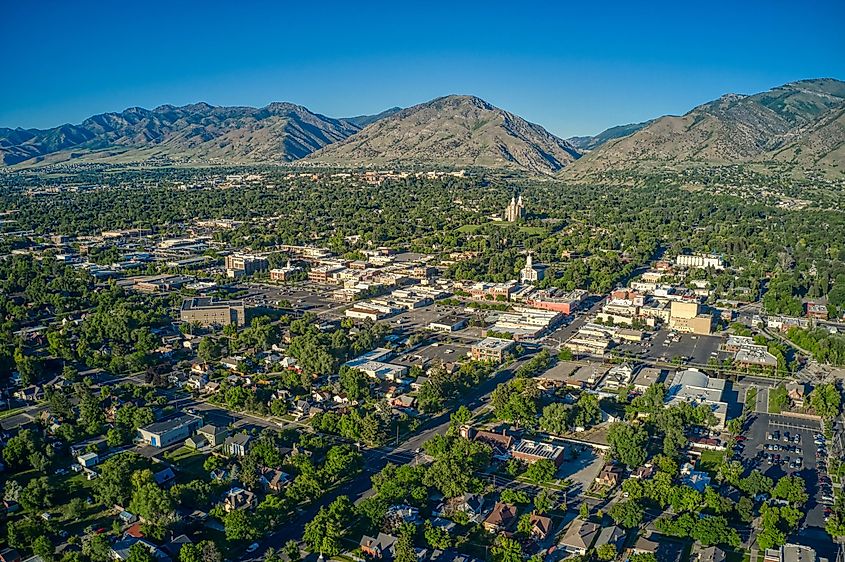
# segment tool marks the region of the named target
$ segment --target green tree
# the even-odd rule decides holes
[[[607,543],[600,545],[596,548],[596,557],[601,561],[605,562],[609,562],[615,559],[617,555],[617,550],[614,544]]]
[[[646,458],[646,446],[648,439],[648,433],[640,427],[621,422],[615,422],[610,425],[607,438],[611,448],[611,453],[612,457],[627,465],[630,468],[635,468],[641,466]]]
[[[491,551],[492,557],[494,562],[522,562],[523,555],[521,546],[519,542],[513,539],[499,535],[496,539]]]
[[[775,485],[771,492],[772,497],[778,499],[782,499],[795,506],[800,506],[806,503],[809,498],[809,494],[807,493],[805,481],[801,477],[787,475],[780,478]]]
[[[241,510],[234,510],[225,515],[223,520],[226,539],[230,541],[240,541],[255,540],[261,536],[262,531],[259,527],[255,518],[245,511]]]
[[[544,484],[549,482],[554,479],[557,467],[553,461],[548,459],[540,459],[530,464],[524,474],[529,480],[538,484]]]
[[[773,482],[772,479],[764,475],[758,470],[755,469],[746,477],[739,481],[739,485],[740,489],[751,496],[755,496],[764,493],[768,493],[772,491]]]
[[[618,502],[612,506],[607,514],[619,525],[626,528],[637,528],[644,518],[644,510],[637,500],[629,500],[627,501]]]

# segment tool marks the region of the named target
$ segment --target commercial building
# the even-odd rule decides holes
[[[712,331],[712,316],[708,314],[701,314],[699,302],[692,301],[684,301],[672,300],[670,307],[670,313],[669,324],[670,328],[680,331],[701,335],[709,335]]]
[[[331,284],[339,282],[338,276],[345,268],[339,265],[321,265],[308,271],[308,278],[310,282],[321,284]]]
[[[409,369],[406,366],[389,363],[384,361],[392,355],[392,351],[382,348],[377,348],[369,352],[363,354],[356,358],[346,362],[344,366],[356,369],[377,380],[400,381]]]
[[[180,311],[180,320],[184,322],[197,323],[203,326],[225,325],[234,324],[239,327],[246,323],[246,311],[243,301],[219,301],[206,297],[184,298]]]
[[[284,268],[279,268],[271,269],[269,273],[270,275],[270,279],[276,281],[287,281],[291,279],[295,274],[300,272],[303,270],[300,267],[292,266],[289,260]]]
[[[524,461],[528,463],[532,463],[541,460],[550,460],[554,462],[556,466],[560,466],[564,459],[565,448],[561,446],[524,439],[522,439],[512,448],[511,453],[513,457]]]
[[[497,333],[507,333],[513,335],[513,339],[518,340],[522,338],[533,338],[556,326],[562,319],[561,314],[553,311],[535,309],[531,308],[516,308],[512,311],[500,313],[491,330]]]
[[[568,386],[573,388],[584,389],[594,388],[601,379],[611,370],[612,366],[598,363],[571,361],[558,361],[554,366],[535,377],[541,386],[548,387]]]
[[[724,380],[710,377],[697,369],[691,368],[676,373],[671,382],[665,397],[665,404],[670,405],[685,402],[695,405],[705,405],[709,407],[716,418],[718,428],[723,428],[726,422],[727,404],[723,399],[725,384]]]
[[[192,415],[183,415],[168,420],[154,423],[138,430],[141,440],[146,444],[155,447],[166,447],[170,445],[184,440],[198,430],[202,423],[202,418]]]
[[[468,323],[468,319],[466,317],[457,315],[447,315],[429,323],[428,328],[437,331],[450,333],[458,331],[466,327]]]
[[[578,289],[571,291],[564,291],[560,289],[550,289],[546,290],[536,290],[529,293],[522,301],[529,306],[540,309],[549,310],[566,314],[572,314],[580,305],[587,295],[586,291]]]
[[[704,269],[709,268],[720,270],[724,269],[724,262],[718,255],[698,254],[683,255],[684,254],[676,256],[675,265],[680,267]]]
[[[824,304],[809,302],[806,306],[806,313],[807,317],[819,320],[828,320],[829,316],[829,312],[827,306]]]
[[[501,283],[495,283],[479,282],[472,285],[465,290],[475,299],[488,299],[504,301],[510,300],[511,294],[516,290],[516,286],[515,282]]]
[[[479,361],[492,361],[496,363],[500,363],[504,360],[505,354],[515,346],[515,341],[492,337],[488,337],[472,345],[470,353],[473,359]]]
[[[267,259],[261,256],[255,255],[236,253],[225,257],[225,267],[227,271],[227,276],[231,278],[248,275],[268,269],[268,263]]]

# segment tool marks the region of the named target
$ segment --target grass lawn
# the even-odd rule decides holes
[[[701,453],[699,468],[700,469],[708,472],[715,473],[722,462],[724,458],[725,452],[723,451],[716,451],[706,450]]]
[[[768,398],[768,413],[777,414],[781,413],[784,405],[788,403],[787,392],[785,388],[781,386],[769,389]]]
[[[207,476],[207,471],[204,470],[203,465],[208,455],[202,452],[186,447],[182,447],[169,453],[166,458],[175,464],[178,478],[180,474],[188,476],[187,480],[192,480],[198,478],[203,478]]]

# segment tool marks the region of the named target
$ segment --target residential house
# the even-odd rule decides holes
[[[245,457],[252,437],[244,433],[239,433],[241,434],[234,435],[227,438],[224,443],[223,448],[224,453],[230,456]]]
[[[690,562],[727,562],[727,555],[725,551],[716,546],[712,546],[704,547],[697,543],[692,547]]]
[[[559,544],[562,547],[575,554],[584,555],[592,546],[596,539],[599,529],[597,524],[577,518],[571,522]]]
[[[359,545],[363,554],[379,559],[384,558],[393,558],[395,551],[395,543],[399,540],[395,536],[379,532],[376,538],[365,535],[361,538]]]
[[[21,556],[17,550],[12,548],[4,548],[0,553],[0,562],[21,562]]]
[[[87,468],[93,467],[97,465],[99,461],[99,456],[95,452],[90,452],[78,456],[77,460],[80,466]]]
[[[487,531],[495,533],[508,533],[512,527],[517,523],[517,508],[513,505],[497,502],[491,512],[483,522],[483,526]]]
[[[145,548],[151,555],[154,560],[165,562],[170,561],[170,557],[162,550],[152,543],[142,538],[138,538],[129,536],[112,544],[110,554],[112,559],[118,561],[124,561],[130,558],[131,549],[134,545],[139,544]]]
[[[621,552],[624,545],[625,539],[627,534],[624,529],[614,525],[602,528],[599,533],[595,545],[597,547],[606,544],[611,544],[616,548],[616,552]]]
[[[280,470],[268,468],[265,467],[260,470],[259,481],[265,489],[276,493],[281,492],[290,481],[290,475]]]
[[[175,481],[176,477],[175,473],[171,467],[165,467],[165,468],[153,474],[153,478],[156,484],[157,484],[161,487],[167,487]]]
[[[530,533],[532,537],[540,541],[544,541],[550,534],[552,530],[552,520],[548,517],[531,512],[530,519],[531,529]]]
[[[482,519],[486,502],[484,496],[479,494],[465,493],[452,501],[451,511],[460,511],[467,514],[471,522],[480,523]],[[447,512],[443,515],[449,515]]]
[[[238,510],[249,510],[254,508],[257,504],[257,499],[254,493],[238,487],[233,487],[224,495],[223,502],[223,508],[227,513]]]
[[[802,408],[805,402],[805,398],[808,393],[806,384],[798,382],[790,382],[785,384],[785,388],[789,399],[794,406],[798,408]]]
[[[705,489],[709,486],[711,479],[708,473],[702,471],[694,470],[693,466],[689,463],[685,463],[681,468],[681,483],[703,493]]]
[[[595,479],[595,482],[600,485],[612,488],[620,484],[624,475],[624,471],[621,466],[613,464],[605,464],[602,468],[599,474]]]
[[[206,424],[197,430],[197,435],[203,437],[210,447],[214,447],[218,446],[225,440],[228,435],[228,430],[224,427],[217,426],[210,424]]]

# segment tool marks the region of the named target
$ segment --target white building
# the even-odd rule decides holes
[[[683,255],[684,254],[676,256],[675,264],[680,267],[705,269],[711,267],[718,270],[724,269],[724,262],[719,256],[707,254],[697,254]]]

